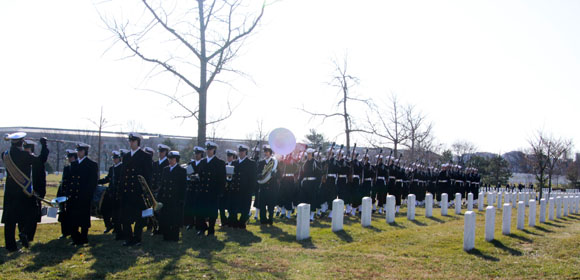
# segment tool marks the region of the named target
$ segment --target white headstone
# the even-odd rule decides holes
[[[495,197],[493,192],[489,192],[487,198],[487,205],[489,206],[493,206],[494,204],[494,199]]]
[[[431,193],[427,193],[429,194],[426,194],[426,198],[425,211],[426,212],[425,216],[428,217],[432,217],[433,215],[433,196]]]
[[[498,193],[498,197],[497,201],[498,200],[497,204],[497,208],[502,207],[500,206],[504,203],[502,203],[503,193],[501,192]]]
[[[446,193],[442,193],[444,194],[441,194],[441,215],[443,216],[447,216],[448,200],[448,195]]]
[[[372,207],[371,209],[372,199],[369,197],[363,197],[362,199],[361,224],[363,227],[368,227],[371,225],[371,221]]]
[[[344,207],[344,201],[340,199],[335,199],[334,201],[333,199],[332,210],[332,231],[335,232],[343,230]]]
[[[484,209],[484,199],[485,193],[483,192],[479,192],[478,197],[478,209],[479,211],[483,211]]]
[[[407,200],[407,219],[413,221],[415,218],[415,206],[416,196],[413,194],[409,194]]]
[[[511,204],[507,203],[506,202],[503,206],[502,227],[502,234],[507,235],[509,235],[511,232]]]
[[[518,202],[517,215],[517,229],[522,230],[524,229],[525,223],[525,204],[523,201],[519,201],[521,202]]]
[[[456,215],[460,215],[461,214],[462,198],[460,193],[456,193],[455,196],[455,213]]]
[[[388,195],[387,198],[387,205],[386,218],[386,222],[390,224],[395,222],[395,196],[391,195]]]
[[[543,197],[540,201],[540,218],[539,216],[540,223],[545,223],[546,221],[546,199],[544,198]]]
[[[531,201],[530,199],[528,204],[529,206],[528,225],[531,227],[535,227],[536,221],[536,201],[532,199]]]
[[[556,205],[555,200],[553,197],[550,197],[548,201],[549,202],[548,207],[549,216],[549,220],[553,221],[554,219],[554,214]]]
[[[298,205],[297,210],[297,226],[296,231],[297,229],[296,236],[297,240],[302,240],[307,239],[311,236],[309,235],[310,221],[310,204],[302,203]]]
[[[568,196],[564,196],[563,199],[563,215],[564,217],[568,216],[568,205],[569,203]]]
[[[473,197],[474,197],[473,193],[469,192],[471,193],[468,193],[468,197],[467,210],[469,211],[473,211]]]
[[[517,204],[518,200],[518,193],[515,189],[513,194],[512,192],[512,201],[511,203],[513,208],[515,208]]]
[[[495,225],[495,207],[489,205],[486,209],[485,231],[485,240],[487,241],[491,241],[494,239]]]
[[[526,207],[529,206],[529,192],[525,192],[524,195],[524,202]]]
[[[476,220],[476,216],[475,212],[471,211],[467,211],[464,216],[465,217],[464,224],[464,236],[463,249],[466,251],[468,251],[475,248],[475,234]]]
[[[575,214],[578,214],[580,211],[580,196],[576,196],[576,201]]]
[[[558,219],[562,218],[562,198],[561,196],[557,196],[556,199],[556,216]]]

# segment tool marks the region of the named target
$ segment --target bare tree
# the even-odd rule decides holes
[[[368,106],[371,106],[371,100],[354,96],[351,90],[355,86],[359,84],[359,79],[348,72],[348,60],[346,54],[341,64],[337,59],[333,59],[334,71],[334,75],[328,84],[339,89],[338,94],[340,98],[336,104],[336,113],[320,113],[312,112],[302,108],[303,111],[309,114],[313,117],[321,117],[323,122],[328,118],[339,117],[344,121],[344,131],[346,143],[346,150],[350,151],[351,134],[357,132],[368,132],[363,129],[356,128],[353,118],[349,110],[351,102],[358,102]]]
[[[389,99],[389,107],[391,108],[389,113],[386,117],[383,113],[383,109],[376,106],[373,106],[371,111],[372,115],[367,115],[367,121],[371,134],[379,138],[379,145],[392,144],[393,148],[394,155],[397,155],[399,145],[402,145],[409,137],[404,125],[405,119],[405,115],[400,105],[396,95],[393,93]]]
[[[167,89],[150,91],[165,97],[180,107],[186,113],[176,117],[185,119],[194,117],[198,122],[197,143],[202,146],[206,139],[206,129],[208,125],[222,121],[231,116],[232,111],[228,104],[228,112],[214,120],[207,121],[208,92],[210,87],[217,79],[218,74],[224,72],[243,74],[241,71],[228,67],[237,56],[246,39],[256,28],[264,13],[265,2],[257,12],[248,12],[253,9],[241,0],[185,1],[154,1],[142,0],[143,12],[130,21],[119,17],[110,19],[101,13],[101,19],[114,37],[114,44],[121,43],[129,53],[129,57],[136,57],[152,66],[150,78],[162,74],[168,74],[176,80],[175,92],[169,94]],[[197,103],[185,101],[187,97],[197,99]],[[126,13],[131,14],[129,8]]]
[[[416,110],[414,105],[408,105],[404,110],[404,120],[402,124],[403,128],[406,130],[407,140],[401,144],[405,146],[409,149],[410,154],[408,158],[412,161],[416,160],[417,154],[416,154],[419,144],[427,145],[426,141],[431,135],[432,123],[426,123],[426,116],[422,114],[422,112]]]
[[[472,143],[468,141],[464,140],[458,140],[453,143],[451,147],[455,154],[457,158],[460,165],[465,165],[465,161],[469,159],[465,157],[476,152],[477,152],[477,147]]]
[[[528,140],[530,147],[527,157],[535,172],[535,176],[540,186],[540,199],[543,194],[543,189],[546,185],[546,181],[551,193],[552,185],[552,176],[555,168],[560,160],[564,158],[572,146],[572,141],[570,140],[559,138],[555,138],[541,130],[538,130],[534,136]]]
[[[108,121],[104,118],[103,113],[103,108],[101,105],[99,120],[97,121],[91,119],[87,119],[97,128],[98,133],[97,136],[97,164],[100,170],[105,167],[101,167],[101,160],[102,152],[101,154],[102,144],[102,132],[105,127],[108,123]]]

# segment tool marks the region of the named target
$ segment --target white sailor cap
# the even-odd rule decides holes
[[[262,146],[262,149],[265,150],[270,150],[268,151],[273,152],[273,150],[272,150],[270,145],[266,144]]]
[[[176,158],[180,157],[180,155],[179,151],[169,151],[167,155],[168,158]]]
[[[171,148],[170,147],[164,144],[158,144],[157,147],[158,151],[164,150],[168,150],[167,151]]]
[[[32,146],[36,145],[36,142],[35,142],[31,140],[26,139],[25,141],[24,139],[24,146]]]
[[[82,143],[77,143],[76,147],[76,151],[78,152],[80,148],[81,149],[88,150],[90,147],[90,145],[80,142]]]
[[[134,132],[132,132],[128,134],[128,139],[131,140],[135,140],[140,139],[138,140],[143,140],[143,138],[141,134]]]
[[[121,156],[122,156],[129,153],[130,151],[127,149],[119,149],[119,152]]]
[[[153,148],[149,147],[144,147],[143,150],[148,153],[151,154],[153,154],[155,152]]]
[[[119,151],[115,150],[114,150],[111,152],[112,158],[120,158],[121,155]]]
[[[15,132],[17,133],[7,134],[5,135],[4,139],[7,141],[17,142],[25,138],[27,134],[24,132]]]
[[[226,149],[226,151],[225,151],[228,156],[232,155],[232,156],[236,154],[236,153],[235,151],[230,149]]]
[[[306,153],[312,153],[316,152],[316,150],[312,148],[308,148],[307,150],[306,148]]]
[[[249,149],[249,147],[248,146],[243,144],[239,144],[238,146],[237,144],[238,151],[246,150],[247,152]]]
[[[463,167],[459,165],[455,166],[459,169],[461,169]]]
[[[210,141],[206,141],[205,143],[206,149],[209,149],[207,150],[212,149],[220,147],[214,142]]]
[[[206,150],[204,148],[197,146],[194,147],[194,152],[197,153],[204,153]]]
[[[73,156],[75,156],[77,154],[76,150],[70,149],[66,149],[65,152],[65,157],[67,158]]]

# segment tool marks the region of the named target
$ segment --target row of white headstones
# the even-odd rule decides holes
[[[480,192],[477,200],[478,211],[484,211],[484,199],[487,194],[485,237],[486,241],[494,241],[496,204],[503,207],[503,218],[502,233],[508,236],[511,232],[511,209],[517,207],[517,229],[524,230],[525,218],[525,208],[529,205],[528,223],[530,227],[534,227],[536,220],[536,193],[532,192]],[[554,211],[558,219],[573,213],[578,214],[580,207],[580,194],[558,193],[553,192],[547,201],[545,197],[540,200],[540,223],[546,223],[546,208],[550,209],[548,215],[550,220],[554,220]],[[472,250],[475,246],[475,213],[473,209],[473,194],[469,192],[467,200],[467,211],[464,215],[464,250]],[[310,204],[302,203],[297,206],[296,237],[298,241],[310,238]],[[334,199],[332,207],[332,232],[343,231],[344,201],[340,199]],[[361,225],[368,228],[371,224],[372,202],[371,197],[364,197],[362,201],[361,214]],[[388,194],[386,206],[386,222],[390,224],[395,222],[395,197]],[[407,220],[415,221],[415,202],[416,198],[414,194],[409,194],[407,198]],[[425,201],[425,216],[428,218],[433,216],[433,194],[427,193]],[[442,193],[440,203],[442,216],[448,216],[448,194]],[[456,193],[454,202],[455,214],[461,215],[462,197],[460,193]],[[506,202],[502,206],[502,200]]]

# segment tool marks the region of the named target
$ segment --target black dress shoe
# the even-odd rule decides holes
[[[9,248],[7,246],[6,250],[9,252],[14,252],[18,251],[18,248],[17,247]]]
[[[193,228],[192,225],[187,225],[186,227],[186,231],[187,229],[188,231],[192,229]]]
[[[106,234],[110,232],[110,231],[114,229],[112,228],[106,228],[103,233]]]
[[[126,241],[121,245],[126,247],[133,246],[134,243],[130,241]]]
[[[196,234],[199,236],[203,236],[205,231],[200,230],[199,232],[198,230]]]
[[[69,236],[65,235],[62,235],[57,238],[60,240],[65,239]]]
[[[207,236],[210,237],[214,237],[215,235],[215,233],[213,232],[208,231]]]
[[[26,235],[21,233],[19,235],[20,239],[20,243],[22,243],[23,247],[28,248],[29,246],[29,242]]]

